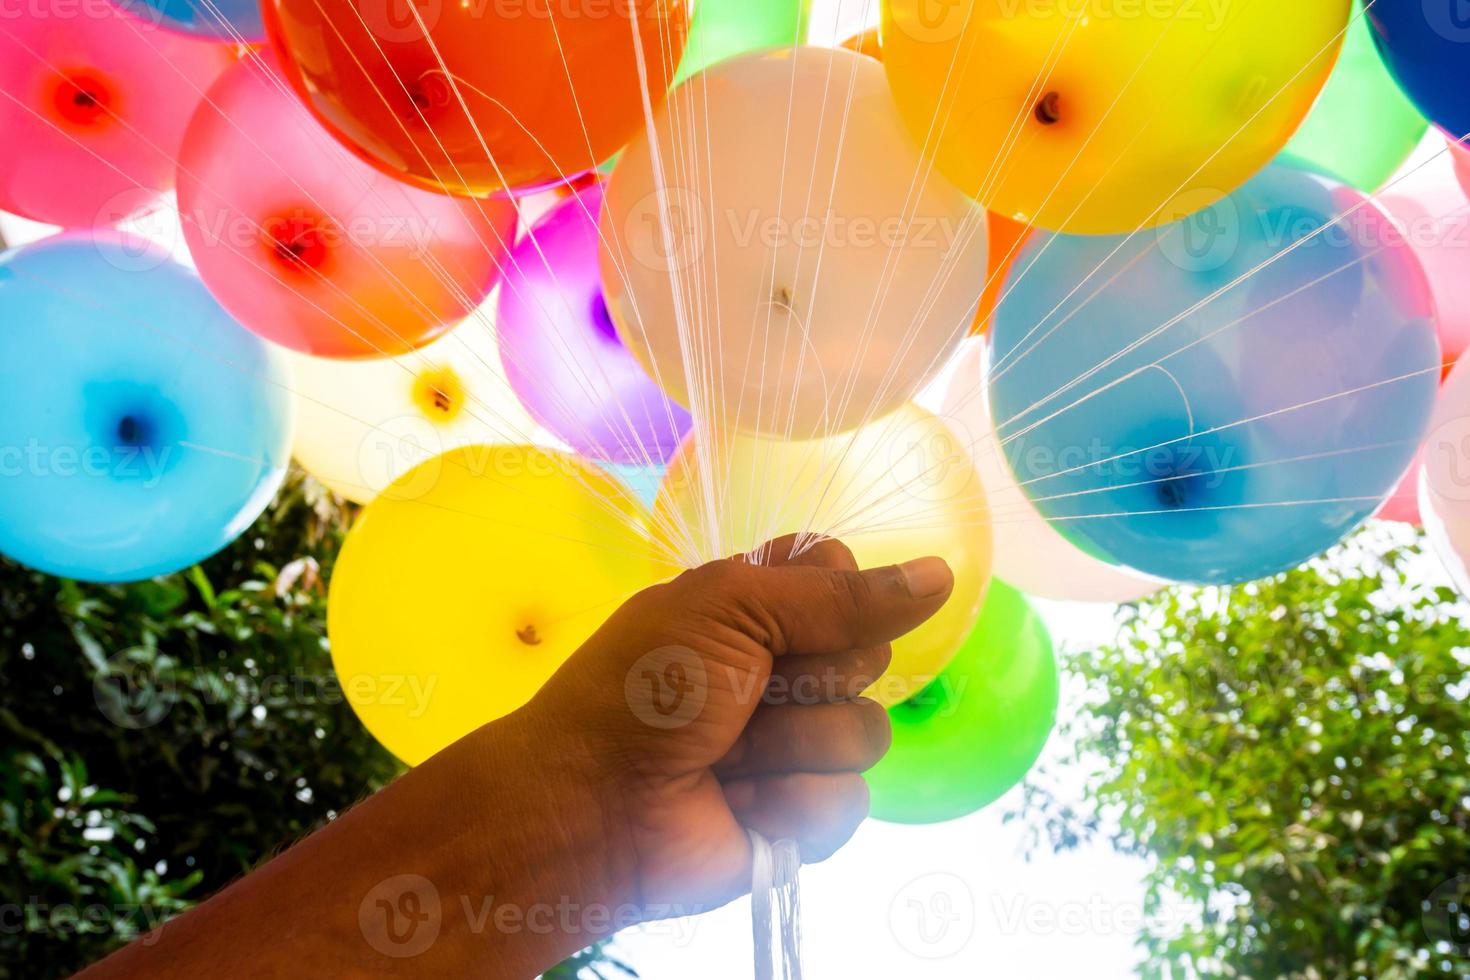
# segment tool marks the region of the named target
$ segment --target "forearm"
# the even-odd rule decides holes
[[[208,901],[86,972],[87,980],[128,977],[192,980],[205,976],[441,976],[528,978],[625,924],[637,914],[633,863],[615,834],[585,759],[525,711],[488,726],[458,743]]]

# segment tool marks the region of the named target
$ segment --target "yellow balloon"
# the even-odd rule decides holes
[[[298,419],[292,453],[301,466],[341,496],[365,504],[404,473],[444,452],[466,445],[529,442],[537,426],[517,400],[504,375],[493,329],[478,320],[468,320],[434,343],[396,358],[371,360],[339,360],[288,352],[294,380],[293,395]]]
[[[991,573],[991,531],[984,491],[966,452],[939,418],[908,404],[892,414],[849,433],[817,440],[777,441],[744,434],[710,437],[697,431],[681,446],[664,478],[654,509],[654,535],[691,567],[719,557],[751,552],[771,539],[800,531],[839,538],[849,546],[862,568],[894,564],[925,555],[944,556],[955,574],[955,590],[945,606],[928,622],[894,643],[891,670],[865,693],[889,707],[914,695],[944,668],[976,624]]]
[[[1058,0],[1018,4],[1011,0],[883,0],[882,51],[892,90],[911,132],[950,180],[994,211],[1023,222],[1072,233],[1122,233],[1171,221],[1209,206],[1244,183],[1285,145],[1309,110],[1334,64],[1348,19],[1350,0],[1146,0]]]
[[[359,717],[381,743],[405,762],[415,765],[475,729],[522,706],[621,602],[671,572],[646,534],[647,511],[615,480],[575,457],[524,446],[465,446],[428,463],[428,477],[413,470],[366,508],[345,542],[331,579],[327,624],[338,681]]]

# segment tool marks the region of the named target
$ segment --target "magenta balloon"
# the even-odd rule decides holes
[[[601,185],[580,190],[556,206],[515,249],[507,266],[499,301],[498,332],[502,361],[513,389],[536,421],[584,456],[613,463],[663,463],[673,454],[691,423],[687,411],[669,400],[619,339],[604,302],[598,262],[599,243],[597,222],[604,195]]]
[[[100,2],[52,8],[44,3],[23,5],[18,16],[0,16],[0,128],[7,146],[0,156],[0,208],[41,222],[73,227],[112,224],[144,208],[173,185],[176,156],[182,134],[203,93],[236,56],[231,47],[174,33]]]

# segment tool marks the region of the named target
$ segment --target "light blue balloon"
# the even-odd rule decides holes
[[[652,508],[657,497],[667,466],[658,464],[651,465],[598,462],[603,469],[623,483],[643,505]]]
[[[264,43],[266,36],[260,4],[257,0],[116,0],[119,6],[138,17],[167,28],[203,38],[253,44]]]
[[[1437,386],[1440,362],[1433,303],[1418,262],[1375,205],[1333,179],[1276,163],[1229,197],[1181,222],[1126,236],[1035,235],[1017,259],[995,318],[990,396],[1006,456],[1023,488],[1052,525],[1085,550],[1112,562],[1167,579],[1199,583],[1241,582],[1284,571],[1329,547],[1374,511],[1405,471],[1424,435]],[[1328,223],[1362,206],[1339,225]]]
[[[291,407],[283,364],[265,342],[240,327],[213,299],[196,275],[153,246],[101,230],[59,235],[0,255],[0,554],[51,574],[93,581],[131,581],[179,570],[213,554],[241,534],[257,517],[279,486],[289,459]]]

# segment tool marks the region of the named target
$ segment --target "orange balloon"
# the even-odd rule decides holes
[[[683,50],[689,19],[685,0],[645,0],[610,3],[606,0],[511,0],[505,3],[386,0],[323,3],[319,0],[266,0],[264,8],[269,36],[295,89],[331,132],[370,163],[411,184],[454,194],[477,195],[557,181],[594,168],[630,140],[644,125],[644,77],[654,105],[662,102]]]
[[[989,265],[986,282],[970,332],[971,336],[981,335],[988,331],[995,308],[1001,297],[1006,279],[1025,239],[1031,230],[1030,226],[990,211],[987,215],[990,241]]]
[[[842,43],[841,47],[872,58],[881,62],[882,55],[878,28],[874,27],[866,30],[849,38]]]

